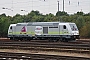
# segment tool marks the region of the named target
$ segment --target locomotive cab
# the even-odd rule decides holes
[[[14,26],[15,28],[16,24],[12,24],[9,26],[8,33],[8,37],[11,39],[14,35],[14,29],[15,31]]]
[[[70,25],[71,33],[73,39],[79,39],[79,32],[77,27],[75,23],[71,24],[68,25]]]

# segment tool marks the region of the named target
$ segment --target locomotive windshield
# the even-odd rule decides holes
[[[73,32],[74,31],[78,31],[77,26],[74,24],[70,24],[70,26]]]

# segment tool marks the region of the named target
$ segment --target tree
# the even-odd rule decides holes
[[[86,16],[90,16],[90,11],[89,13],[83,15]]]
[[[89,22],[85,24],[80,30],[81,34],[80,32],[81,37],[88,38],[90,38],[90,22]]]
[[[55,21],[54,18],[55,20],[55,16],[53,14],[49,13],[50,14],[46,14],[45,18],[44,16],[44,21],[46,22],[50,21],[48,22],[52,21]]]
[[[13,16],[12,21],[12,23],[24,22],[24,21],[21,15],[19,14],[15,14],[17,15]]]
[[[84,16],[78,16],[77,21],[76,19],[76,24],[77,24],[79,29],[80,29],[85,25],[85,21],[83,17]]]
[[[62,11],[58,11],[56,14],[56,16],[68,16],[67,12],[64,11],[60,12]]]
[[[77,12],[76,15],[84,15],[84,13],[82,12]]]
[[[5,14],[1,14],[3,15],[0,15],[0,28],[1,26],[0,31],[0,37],[7,36],[8,27],[9,25],[9,21],[8,16],[7,18]]]

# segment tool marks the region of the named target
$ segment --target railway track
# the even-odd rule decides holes
[[[6,45],[6,46],[10,45],[11,46],[12,45],[13,46],[17,45],[15,46],[21,46],[19,45],[25,46],[38,45],[49,45],[60,46],[64,45],[62,46],[75,46],[86,47],[90,47],[90,44],[85,43],[81,43],[71,42],[56,42],[58,43],[54,42],[41,42],[43,43],[39,42],[33,42],[21,41],[17,42],[17,41],[12,42],[14,41],[6,42],[4,42],[0,41],[0,45]]]
[[[72,53],[82,54],[80,55],[85,54],[89,56],[90,56],[90,44],[89,43],[85,43],[73,42],[43,42],[39,41],[41,42],[36,41],[38,42],[32,41],[28,41],[30,42],[24,41],[0,41],[0,49],[12,49],[23,50],[28,51],[28,50],[32,51],[33,50],[37,52],[37,51],[41,51],[46,52],[44,51],[50,52],[54,52],[52,51],[57,52],[64,52],[71,53],[74,54]],[[42,58],[39,59],[39,58],[39,57],[36,58],[40,60],[41,59],[42,60],[48,60],[50,59],[40,57]],[[84,57],[84,56],[81,58],[86,58],[84,59],[80,59],[83,60],[90,59],[90,57]],[[78,60],[80,57],[75,56],[77,57],[74,56],[72,57],[75,57],[76,60]],[[3,54],[3,57],[0,53],[0,57],[4,58],[5,56]],[[71,60],[70,59],[72,60],[74,59],[75,58],[71,58],[67,60]],[[10,56],[5,57],[7,58],[7,60],[8,60]],[[23,57],[19,58],[18,56],[18,59],[19,59],[23,58],[24,59]],[[27,58],[25,59],[29,60],[30,60],[30,57],[29,59]],[[34,60],[34,58],[32,58],[32,60]],[[54,60],[56,59],[52,59],[50,60]],[[14,57],[17,58],[15,55]],[[12,58],[13,58],[13,56],[11,56]],[[64,56],[63,56],[64,58],[66,57]],[[10,58],[11,60],[13,59]],[[46,53],[45,55],[47,55]],[[50,56],[52,56],[51,54]]]
[[[81,40],[76,40],[77,42],[88,43],[90,44],[90,39],[79,39]]]
[[[90,44],[77,44],[63,43],[46,43],[32,42],[0,42],[0,48],[3,49],[16,49],[29,50],[33,50],[46,51],[50,51],[63,52],[69,52],[72,53],[70,52],[75,53],[79,53],[90,54]]]
[[[13,59],[18,60],[90,60],[90,58],[81,57],[77,57],[65,56],[52,55],[38,54],[34,54],[20,53],[16,53],[4,52],[0,52],[0,59],[5,60],[15,60]]]
[[[74,42],[74,43],[78,44],[77,43],[79,44],[80,43],[90,43],[90,39],[79,39],[75,41]],[[8,38],[0,38],[0,41],[14,41],[16,40],[11,40]],[[49,42],[46,40],[31,40],[31,42],[37,42],[35,41],[40,42]],[[24,40],[23,39],[23,41],[24,41]],[[72,43],[73,43],[73,42],[72,42]]]

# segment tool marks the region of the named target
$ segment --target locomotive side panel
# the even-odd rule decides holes
[[[31,36],[35,36],[35,26],[27,26],[27,32],[28,36],[33,37]]]
[[[15,36],[18,37],[25,37],[27,34],[27,26],[24,22],[23,24],[17,24],[15,29],[17,29],[13,32],[15,32]]]
[[[54,26],[50,27],[49,28],[49,33],[47,34],[52,35],[59,35],[59,30],[58,26],[56,27],[52,27]]]

